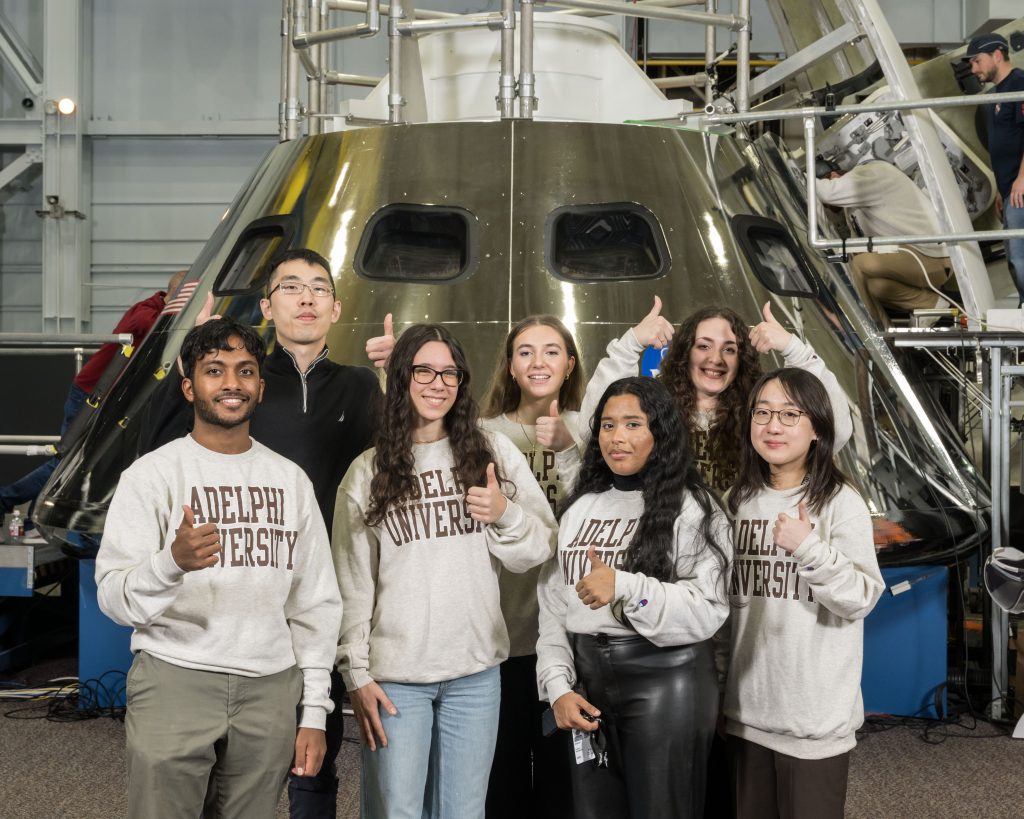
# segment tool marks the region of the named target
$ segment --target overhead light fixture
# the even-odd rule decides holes
[[[68,116],[74,113],[76,109],[76,104],[74,100],[68,97],[63,97],[57,103],[57,110],[63,115]]]

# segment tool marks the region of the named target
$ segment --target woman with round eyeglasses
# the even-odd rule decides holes
[[[735,549],[730,591],[732,605],[730,659],[723,708],[738,819],[789,817],[796,819],[842,819],[844,810],[850,752],[864,716],[860,687],[864,621],[884,590],[874,547],[871,518],[866,503],[834,464],[836,433],[830,401],[820,379],[799,369],[780,369],[762,376],[748,401],[744,451],[740,471],[727,503],[734,518]]]
[[[549,506],[520,452],[505,436],[480,429],[464,352],[456,339],[440,325],[413,325],[400,336],[387,363],[389,390],[374,447],[355,460],[339,488],[332,541],[344,608],[337,662],[348,689],[362,737],[361,809],[363,817],[482,817],[497,727],[500,692],[498,665],[508,656],[509,642],[499,603],[498,577],[502,571],[523,572],[547,560],[553,552],[556,527]]]

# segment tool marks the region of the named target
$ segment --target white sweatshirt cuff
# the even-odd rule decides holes
[[[317,706],[303,706],[298,728],[311,728],[319,730],[325,730],[327,712],[325,708]]]
[[[502,530],[512,528],[521,524],[524,518],[524,513],[522,509],[512,501],[507,499],[506,509],[498,520],[493,524],[497,529]]]
[[[572,691],[572,687],[568,679],[564,677],[559,677],[548,682],[546,686],[546,692],[549,705],[553,706],[559,698]]]
[[[153,571],[157,579],[169,587],[175,585],[181,581],[186,573],[185,570],[178,566],[174,560],[170,545],[155,553],[152,562]]]
[[[623,335],[620,340],[627,348],[638,356],[647,348],[641,344],[635,334],[634,330],[631,326]]]
[[[340,671],[346,690],[351,691],[369,684],[374,681],[373,677],[368,673],[368,669],[359,668],[346,671]]]

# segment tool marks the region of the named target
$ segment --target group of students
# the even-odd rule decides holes
[[[882,592],[867,506],[835,466],[834,455],[852,434],[849,408],[834,377],[809,346],[786,331],[769,310],[752,330],[729,308],[700,309],[675,331],[656,302],[650,314],[609,347],[588,383],[572,333],[554,316],[530,316],[509,331],[481,414],[462,344],[441,325],[416,325],[368,344],[388,378],[372,446],[352,461],[338,489],[330,541],[335,571],[325,568],[326,534],[298,474],[278,479],[254,440],[215,479],[186,474],[213,457],[197,451],[228,429],[237,449],[249,430],[239,421],[256,392],[212,383],[204,401],[196,380],[220,379],[237,357],[254,359],[245,329],[229,323],[218,339],[192,340],[182,391],[196,413],[191,438],[181,444],[183,467],[139,459],[119,485],[96,566],[101,606],[135,628],[136,661],[129,679],[129,746],[142,653],[168,656],[160,641],[180,627],[188,631],[187,647],[170,660],[191,669],[221,670],[201,654],[249,650],[279,627],[242,617],[268,594],[279,619],[291,628],[292,665],[301,671],[299,726],[317,729],[331,710],[322,658],[308,644],[313,630],[328,631],[341,603],[335,666],[344,681],[362,737],[361,812],[368,817],[578,816],[701,817],[709,755],[717,730],[725,732],[732,793],[737,816],[842,816],[850,749],[863,716],[860,689],[862,622]],[[221,594],[237,603],[238,622],[207,646],[212,614],[197,607]],[[214,786],[221,747],[198,778],[209,810],[229,787]],[[638,359],[646,347],[667,348],[657,379],[638,377]],[[239,674],[286,673],[279,644]],[[293,774],[316,774],[308,736],[295,744]],[[247,581],[265,582],[263,566],[292,571],[290,582],[242,590]],[[168,506],[159,526],[142,529],[139,509]],[[786,367],[761,374],[758,354],[781,353]],[[187,539],[201,561],[192,570],[177,560]],[[219,588],[236,563],[247,579],[225,591]],[[121,500],[140,494],[141,474],[160,485],[125,507]],[[272,534],[238,533],[242,517]],[[137,609],[134,597],[161,600]]]

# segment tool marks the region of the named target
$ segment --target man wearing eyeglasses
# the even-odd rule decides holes
[[[329,532],[332,528],[335,499],[338,486],[353,459],[369,446],[382,390],[374,372],[366,367],[341,365],[328,358],[327,334],[342,312],[327,260],[311,249],[297,248],[282,252],[272,260],[260,308],[264,317],[274,323],[275,341],[261,371],[266,384],[263,399],[252,418],[249,434],[257,441],[299,465],[312,482],[319,507]],[[335,816],[338,784],[334,763],[342,741],[342,697],[345,692],[340,676],[332,672],[332,698],[336,707],[327,720],[327,754],[317,777],[292,777],[288,785],[292,819],[330,819]],[[140,454],[187,433],[188,414],[184,416],[155,399],[150,407],[163,418],[155,422],[150,417],[140,445]],[[209,319],[213,303],[212,295],[197,324]],[[177,385],[162,393],[170,398]]]

